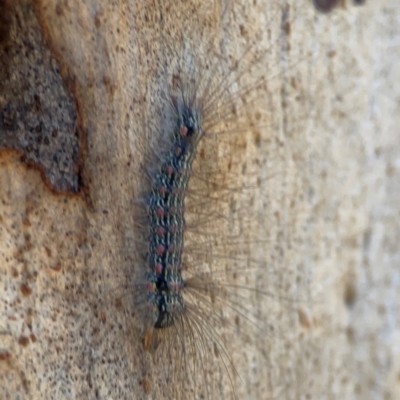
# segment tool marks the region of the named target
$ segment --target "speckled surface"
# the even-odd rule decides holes
[[[173,70],[174,48],[179,47],[179,33],[191,20],[191,38],[199,38],[198,58],[211,57],[210,42],[222,53],[220,67],[227,70],[260,31],[266,33],[255,46],[257,51],[267,50],[269,65],[278,65],[284,71],[256,92],[260,103],[248,112],[250,131],[243,134],[229,147],[240,173],[231,178],[226,170],[227,182],[246,183],[247,172],[256,170],[257,190],[244,191],[238,202],[245,205],[237,215],[246,238],[252,239],[252,255],[264,261],[258,270],[244,278],[279,296],[298,294],[302,300],[286,306],[274,298],[249,297],[250,312],[258,316],[259,330],[250,329],[239,317],[240,334],[230,326],[221,326],[220,336],[229,343],[232,359],[241,379],[232,373],[237,399],[397,399],[400,395],[399,201],[400,191],[399,83],[400,9],[397,1],[366,2],[362,7],[345,6],[327,15],[317,14],[309,1],[290,1],[289,19],[282,18],[282,9],[268,1],[253,3],[238,0],[229,10],[229,17],[221,29],[220,7],[212,8],[208,2],[164,3],[164,47],[160,48],[160,24],[158,2],[37,1],[33,2],[41,30],[66,82],[75,82],[69,90],[78,107],[78,130],[84,132],[86,142],[82,175],[87,196],[54,195],[36,170],[29,169],[17,153],[9,151],[0,152],[0,397],[7,399],[172,399],[162,380],[162,371],[144,350],[140,328],[135,322],[135,309],[120,306],[129,303],[130,293],[123,289],[127,272],[142,268],[135,253],[134,199],[140,192],[143,151],[152,130],[147,128],[159,100],[163,60]],[[223,366],[217,362],[206,364],[210,399],[232,398],[232,389]],[[267,73],[262,62],[251,70],[252,77]],[[269,238],[261,244],[254,239],[253,232]],[[271,325],[276,329],[266,334],[264,328]]]
[[[76,106],[71,95],[63,83],[58,65],[45,43],[32,5],[25,1],[13,3],[4,1],[0,8],[4,33],[0,42],[0,150],[11,149],[18,151],[23,161],[40,170],[50,187],[57,192],[79,192],[81,184],[79,174],[80,137],[77,128],[77,117]]]

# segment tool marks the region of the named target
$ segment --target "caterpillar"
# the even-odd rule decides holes
[[[200,119],[200,113],[192,106],[177,102],[175,110],[177,115],[177,125],[173,132],[171,150],[166,154],[165,159],[161,164],[157,173],[153,175],[153,183],[151,193],[147,200],[148,214],[148,220],[150,228],[148,258],[147,263],[150,270],[147,284],[149,309],[154,328],[159,329],[175,325],[185,309],[181,292],[185,285],[181,275],[185,224],[184,211],[185,195],[198,143],[203,135]]]

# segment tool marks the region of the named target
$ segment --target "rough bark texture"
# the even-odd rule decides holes
[[[0,78],[0,242],[0,399],[116,398],[165,398],[163,386],[152,372],[152,360],[143,348],[140,333],[116,301],[128,268],[143,268],[132,250],[135,241],[133,199],[140,195],[142,151],[149,139],[150,126],[162,92],[159,77],[175,64],[184,27],[201,65],[206,66],[207,58],[220,57],[220,66],[227,74],[247,48],[263,60],[248,68],[239,83],[245,87],[264,75],[272,76],[252,92],[258,100],[247,112],[249,130],[231,144],[232,157],[243,172],[259,166],[260,190],[244,190],[250,204],[264,204],[243,209],[239,215],[253,232],[271,234],[271,246],[253,239],[251,248],[266,258],[266,268],[257,271],[258,287],[287,298],[301,292],[299,302],[281,307],[268,298],[255,296],[250,304],[261,314],[259,326],[274,325],[274,333],[243,327],[239,335],[230,327],[222,327],[221,337],[230,342],[231,357],[241,379],[231,372],[237,399],[353,399],[400,399],[400,212],[400,120],[400,4],[395,0],[370,1],[358,8],[349,3],[325,15],[317,14],[310,1],[232,0],[227,6],[216,1],[83,1],[23,0],[16,2],[0,2]],[[210,399],[231,398],[231,385],[223,366],[217,363],[206,372],[213,381],[208,394]],[[266,179],[269,167],[275,179]]]
[[[23,156],[21,160],[40,169],[45,180],[58,192],[66,191],[74,193],[79,191],[79,137],[76,127],[76,109],[71,95],[64,87],[56,61],[45,44],[36,18],[31,5],[22,3],[15,6],[5,3],[1,7],[1,22],[4,33],[0,45],[0,92],[0,149],[14,149]]]

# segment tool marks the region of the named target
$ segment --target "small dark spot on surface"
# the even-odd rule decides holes
[[[336,50],[332,49],[330,51],[329,49],[328,56],[330,58],[334,58],[336,55],[337,54]]]
[[[142,386],[146,394],[149,394],[151,389],[151,385],[149,379],[146,378],[145,377],[141,383]]]
[[[235,324],[238,328],[240,325],[240,319],[238,315],[236,315],[235,318]]]
[[[100,28],[101,24],[101,13],[97,12],[94,18],[95,27],[98,28],[96,29]]]
[[[9,37],[10,28],[12,23],[12,18],[9,9],[8,5],[9,1],[4,0],[0,0],[0,45],[2,45],[6,43]]]
[[[298,311],[299,321],[300,323],[303,327],[308,329],[311,328],[312,324],[311,315],[310,317],[309,313],[302,309],[299,309]]]
[[[41,101],[39,95],[35,94],[34,95],[34,101],[35,111],[37,112],[41,111]]]
[[[291,25],[289,21],[286,21],[283,25],[283,29],[287,36],[289,36],[291,32]]]
[[[17,115],[17,111],[10,105],[7,105],[3,110],[1,114],[3,126],[8,130],[12,130],[16,128]]]
[[[35,343],[37,341],[37,337],[32,333],[30,336],[30,339],[32,343]]]
[[[261,141],[261,135],[259,131],[255,132],[254,133],[254,143],[256,147],[260,147]]]
[[[347,330],[346,328],[346,333],[348,341],[351,343],[353,343],[355,338],[355,332],[353,327],[352,326],[348,326]]]
[[[144,336],[142,341],[143,347],[146,351],[150,351],[149,350],[152,345],[152,339],[151,334],[147,333]]]
[[[110,77],[106,76],[103,77],[103,82],[105,85],[109,85],[111,82],[111,81]]]
[[[341,0],[313,0],[314,5],[316,9],[320,12],[324,13],[328,13],[332,11],[333,9],[339,5]]]
[[[20,287],[20,290],[23,295],[23,296],[27,297],[31,295],[32,291],[32,290],[28,285],[24,284],[23,283]]]
[[[219,349],[217,345],[217,344],[214,343],[214,354],[218,359],[220,356],[220,354]]]
[[[244,25],[240,25],[239,28],[241,36],[246,38],[247,36],[247,31]]]
[[[6,350],[0,350],[0,361],[7,361],[11,358],[11,354]]]
[[[104,325],[106,322],[106,316],[104,312],[100,312],[99,317],[99,318]]]
[[[118,309],[122,309],[123,307],[123,305],[121,299],[116,299],[115,301],[115,305]]]
[[[31,226],[31,225],[30,221],[28,217],[26,217],[22,220],[22,224],[27,227]]]
[[[55,10],[56,14],[56,15],[61,16],[63,13],[63,9],[61,4],[59,2],[56,6]]]
[[[199,157],[202,159],[206,158],[205,157],[205,152],[204,148],[202,148],[199,153]]]
[[[29,345],[29,338],[24,336],[21,336],[18,340],[18,342],[21,346],[26,347]]]
[[[344,291],[344,301],[347,307],[351,308],[355,304],[357,297],[357,290],[354,277],[348,277],[350,278],[346,279]]]
[[[105,86],[109,95],[112,96],[114,95],[116,88],[114,84],[112,82],[111,78],[107,76],[104,76],[103,79],[103,83]]]
[[[286,36],[289,36],[291,32],[291,27],[289,13],[290,15],[290,8],[289,4],[287,4],[284,9],[282,15],[281,25],[281,29],[285,32]],[[286,46],[290,47],[289,45]]]

